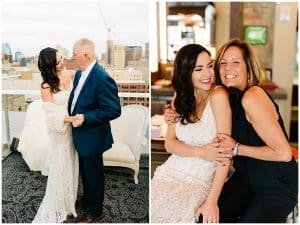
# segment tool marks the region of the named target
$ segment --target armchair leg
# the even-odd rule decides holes
[[[133,167],[135,167],[134,172],[134,180],[135,184],[138,184],[138,180],[139,166],[139,162],[136,162],[135,166]]]
[[[138,184],[138,171],[135,171],[134,174],[134,180],[135,184]]]

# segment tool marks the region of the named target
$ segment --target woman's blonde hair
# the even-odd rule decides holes
[[[216,54],[215,63],[214,65],[215,69],[216,84],[222,84],[219,71],[220,67],[220,64],[224,54],[228,48],[233,46],[238,48],[241,50],[243,58],[245,62],[247,71],[248,78],[247,87],[258,85],[260,77],[261,77],[261,68],[256,56],[251,45],[245,42],[238,39],[231,39],[223,44],[218,50]]]

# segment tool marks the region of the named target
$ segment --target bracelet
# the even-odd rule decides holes
[[[234,145],[233,150],[233,156],[237,156],[238,152],[238,148],[239,144],[238,142]]]

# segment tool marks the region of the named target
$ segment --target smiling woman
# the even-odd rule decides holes
[[[282,118],[277,105],[267,92],[257,85],[261,70],[251,45],[238,39],[233,39],[224,43],[219,49],[216,56],[216,62],[215,67],[217,82],[229,88],[230,104],[232,112],[232,136],[221,134],[217,136],[222,142],[221,146],[227,145],[233,146],[234,152],[234,156],[233,164],[235,171],[225,184],[219,199],[220,214],[221,222],[260,223],[284,223],[288,215],[293,209],[297,201],[298,185],[298,168],[290,147]]]
[[[199,213],[203,215],[203,222],[214,223],[219,221],[217,201],[229,168],[229,158],[232,154],[226,154],[226,151],[232,151],[227,148],[217,148],[217,144],[212,143],[217,131],[220,132],[230,134],[230,116],[229,103],[225,90],[221,87],[214,87],[213,82],[214,71],[210,54],[206,48],[196,44],[192,44],[184,46],[180,49],[176,56],[174,64],[174,74],[172,82],[175,90],[174,102],[174,106],[179,114],[179,119],[176,123],[172,123],[168,125],[165,144],[166,150],[172,154],[167,161],[157,168],[152,179],[151,184],[152,191],[151,196],[151,218],[153,223],[173,223],[177,222],[192,223],[198,220]],[[224,153],[222,158],[220,152]]]

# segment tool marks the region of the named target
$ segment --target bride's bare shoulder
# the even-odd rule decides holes
[[[45,102],[50,102],[54,101],[52,100],[52,96],[53,92],[52,94],[50,86],[48,83],[42,83],[40,89],[42,100]]]

